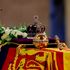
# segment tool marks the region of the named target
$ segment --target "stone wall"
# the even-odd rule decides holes
[[[2,25],[7,26],[17,26],[23,23],[24,22],[28,23],[25,25],[31,24],[32,23],[32,19],[34,15],[39,15],[40,19],[40,21],[46,25],[49,23],[49,0],[0,0],[0,23],[1,21]]]
[[[65,16],[66,14],[65,20],[66,18],[66,23],[65,21],[66,25],[66,39],[68,47],[70,47],[70,0],[65,0],[65,14],[66,12]]]

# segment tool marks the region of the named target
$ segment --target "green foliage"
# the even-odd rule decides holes
[[[17,27],[7,27],[7,28],[0,26],[0,44],[3,43],[8,42],[13,39],[16,38],[20,38],[18,37],[25,38],[27,37],[27,32],[26,34],[27,30],[27,27],[24,25]]]

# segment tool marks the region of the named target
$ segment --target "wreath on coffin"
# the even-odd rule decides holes
[[[28,36],[27,31],[27,30],[26,26],[21,26],[17,28],[17,27],[10,28],[10,27],[5,28],[5,27],[0,26],[0,44],[4,43],[5,42],[10,41],[15,38],[27,38],[27,34]]]

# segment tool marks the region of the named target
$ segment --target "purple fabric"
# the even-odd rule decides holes
[[[33,39],[23,38],[16,38],[10,41],[13,42],[23,44],[32,44],[33,43]],[[57,41],[54,39],[49,38],[49,43],[55,43]],[[65,41],[60,41],[63,42]]]
[[[25,44],[32,44],[33,40],[33,39],[21,38],[16,38],[10,41],[13,42]]]

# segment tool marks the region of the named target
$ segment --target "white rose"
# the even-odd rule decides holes
[[[12,30],[12,28],[11,30],[8,26],[6,30],[5,28],[5,32],[8,36]]]
[[[24,38],[27,37],[28,34],[27,33],[23,33],[23,36]]]

